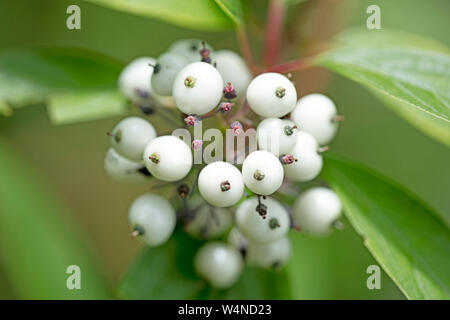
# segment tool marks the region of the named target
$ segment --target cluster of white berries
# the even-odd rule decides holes
[[[332,190],[321,186],[312,187],[299,194],[292,209],[275,199],[286,181],[297,182],[311,181],[319,175],[323,165],[321,152],[327,149],[326,145],[335,136],[340,118],[334,104],[329,98],[321,94],[310,94],[298,100],[295,86],[288,77],[277,73],[263,73],[254,78],[240,56],[230,50],[213,51],[209,45],[199,40],[182,40],[175,43],[157,59],[145,57],[134,60],[122,72],[119,79],[119,87],[133,105],[138,106],[145,115],[155,112],[169,113],[185,127],[194,126],[203,120],[216,115],[228,122],[235,135],[241,134],[250,121],[245,114],[230,110],[235,106],[248,109],[248,113],[262,120],[256,128],[258,149],[247,153],[241,166],[218,160],[203,166],[194,164],[192,151],[201,148],[203,142],[198,140],[188,143],[173,135],[158,136],[152,124],[140,117],[129,117],[121,120],[109,134],[111,146],[105,158],[105,167],[108,174],[121,181],[143,182],[155,179],[170,183],[166,185],[177,190],[175,199],[167,199],[157,194],[147,193],[140,196],[132,203],[129,212],[129,221],[133,235],[149,246],[159,246],[167,241],[178,223],[192,236],[207,239],[216,239],[200,248],[194,260],[196,271],[215,288],[229,288],[239,277],[245,263],[264,268],[278,268],[286,264],[291,255],[291,245],[287,236],[290,228],[314,234],[326,234],[335,226],[342,209],[340,200]],[[185,182],[196,171],[191,188]]]

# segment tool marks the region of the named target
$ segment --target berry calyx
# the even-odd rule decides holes
[[[236,136],[242,133],[243,132],[243,128],[242,124],[238,121],[233,121],[235,122],[231,123],[230,128],[235,136]]]
[[[218,111],[222,113],[224,113],[223,114],[228,112],[231,111],[231,110],[234,105],[234,103],[230,102],[223,102],[219,104]]]
[[[264,179],[265,175],[265,174],[258,169],[254,172],[253,177],[254,179],[258,181],[262,181]]]
[[[284,127],[284,133],[288,136],[290,136],[294,134],[294,130],[298,128],[297,127],[296,125],[292,126],[287,125],[287,126]]]
[[[154,164],[158,164],[160,161],[160,157],[158,153],[153,153],[148,157]]]
[[[192,77],[194,76],[189,76],[187,77],[186,77],[184,81],[184,85],[189,88],[193,88],[194,87],[196,82],[196,78]]]
[[[236,92],[236,91],[234,87],[231,83],[232,82],[227,82],[227,83],[223,91],[223,95],[225,99],[231,100],[237,97]]]
[[[231,187],[231,185],[229,181],[227,180],[225,181],[223,181],[220,185],[221,191],[224,192],[229,191]]]
[[[277,87],[275,91],[275,95],[279,98],[283,98],[284,97],[286,93],[286,89],[283,87]]]

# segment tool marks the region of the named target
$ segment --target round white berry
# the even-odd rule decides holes
[[[173,86],[173,97],[179,110],[186,114],[191,114],[202,115],[214,109],[221,100],[224,86],[220,73],[211,64],[203,62],[195,62],[184,67],[176,76]]]
[[[142,161],[142,154],[146,145],[153,139],[156,137],[156,132],[153,126],[147,120],[137,117],[129,117],[120,121],[111,132],[111,139],[110,137],[111,146],[122,156],[130,160],[138,162]]]
[[[225,289],[230,287],[238,280],[243,268],[243,261],[240,253],[229,245],[219,242],[208,242],[199,249],[194,259],[194,265],[197,273],[209,283],[213,287],[219,289]]]
[[[216,208],[206,205],[204,205],[194,212],[193,211],[194,216],[189,220],[187,222],[184,229],[187,233],[195,237],[206,239],[211,239],[219,237],[226,233],[229,229],[233,223],[233,215],[231,211],[227,209],[223,208]]]
[[[148,57],[142,57],[134,60],[127,65],[122,71],[119,76],[118,82],[119,88],[125,96],[133,102],[139,104],[147,105],[151,101],[152,93],[152,89],[150,84],[150,80],[154,69],[150,66],[155,64],[155,59]]]
[[[293,110],[297,101],[297,95],[295,87],[289,79],[282,75],[277,73],[266,73],[258,76],[251,81],[247,90],[247,100],[250,107],[256,114],[265,117],[281,117],[287,114]]]
[[[295,227],[300,227],[300,229],[313,234],[325,234],[330,231],[333,223],[337,220],[341,213],[342,209],[341,201],[334,191],[323,187],[314,187],[302,193],[296,200],[293,209],[293,223]]]
[[[295,181],[300,181],[302,182],[309,181],[317,177],[321,171],[323,166],[323,161],[322,157],[317,150],[317,144],[312,136],[307,133],[299,131],[297,137],[297,143],[290,153],[296,161],[292,163],[283,165],[286,176]]]
[[[158,58],[154,68],[153,74],[151,78],[151,84],[154,91],[156,94],[164,96],[172,96],[172,91],[173,85],[175,78],[178,73],[184,66],[188,64],[188,60],[180,54],[175,52],[167,52],[158,57]]]
[[[169,47],[167,51],[171,52],[175,52],[183,56],[190,62],[197,62],[201,61],[201,57],[200,52],[203,48],[202,40],[194,39],[182,39],[184,40],[179,40],[175,42]],[[212,47],[209,44],[205,42],[206,48],[210,50],[211,54],[213,51]]]
[[[250,153],[244,161],[242,167],[242,173],[245,185],[253,192],[259,195],[270,195],[279,189],[283,181],[284,173],[283,167],[278,158],[268,151],[261,150]]]
[[[336,133],[338,128],[338,122],[334,120],[337,115],[336,107],[332,100],[326,96],[321,94],[309,94],[300,99],[291,114],[291,119],[296,123],[298,127],[314,136],[320,145],[328,144],[332,140]]]
[[[279,156],[283,154],[286,154],[293,149],[297,141],[297,131],[295,125],[292,121],[288,120],[284,120],[277,118],[267,118],[260,122],[257,128],[257,135],[258,145],[260,149],[268,151],[272,153],[276,156]]]
[[[121,156],[112,148],[110,148],[107,153],[104,160],[104,164],[106,173],[112,178],[118,181],[123,182],[143,182],[147,181],[151,176],[145,166],[141,163],[131,161]]]
[[[286,237],[283,237],[274,241],[266,243],[248,242],[247,252],[246,259],[250,265],[254,265],[263,268],[272,268],[277,269],[285,265],[289,261],[292,252],[290,240]]]
[[[206,201],[212,205],[218,207],[228,207],[233,205],[241,199],[244,191],[244,184],[242,174],[236,167],[229,163],[220,161],[217,161],[209,164],[203,168],[199,175],[198,184],[199,192]]]
[[[152,246],[157,246],[166,242],[171,235],[175,227],[176,221],[176,216],[174,208],[171,205],[168,200],[158,195],[148,193],[140,196],[133,202],[129,210],[129,224],[133,231],[132,235],[137,237],[146,244]]]
[[[288,213],[284,207],[277,201],[271,198],[261,199],[261,204],[259,204],[257,197],[253,197],[242,202],[237,209],[235,216],[236,224],[244,236],[251,241],[265,243],[273,241],[286,235],[290,227],[290,221]],[[258,211],[258,205],[260,210],[262,205],[264,206],[265,216],[261,216]]]
[[[238,100],[239,99],[244,96],[252,77],[251,73],[242,57],[236,53],[232,51],[228,50],[222,50],[214,52],[213,60],[225,83],[231,82],[231,83],[235,89]]]
[[[183,179],[188,174],[192,167],[193,160],[191,151],[187,144],[177,137],[173,136],[162,136],[154,139],[145,147],[143,159],[146,166],[150,173],[158,179],[165,181],[175,181]]]

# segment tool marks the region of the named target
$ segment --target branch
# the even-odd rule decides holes
[[[280,43],[286,10],[285,4],[284,0],[271,0],[269,6],[268,21],[266,27],[266,39],[265,44],[264,57],[265,65],[269,67],[273,66],[276,62],[278,58],[280,51]]]
[[[256,72],[256,68],[248,37],[247,32],[245,26],[241,24],[236,27],[237,38],[238,38],[240,48],[245,61],[247,65],[254,75]]]
[[[301,58],[277,65],[273,66],[274,67],[267,68],[265,72],[287,73],[288,72],[303,70],[310,68],[312,65],[312,58],[314,57],[309,57],[305,58]]]

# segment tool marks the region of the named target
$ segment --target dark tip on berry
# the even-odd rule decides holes
[[[256,210],[263,219],[266,219],[267,211],[267,206],[265,204],[259,203],[256,208]]]
[[[223,181],[220,185],[220,187],[222,192],[226,192],[226,191],[230,190],[231,186],[230,182],[227,180],[225,181]]]
[[[210,63],[210,65],[212,61],[210,57],[210,50],[206,48],[206,44],[205,41],[202,41],[202,48],[199,52],[201,56],[201,61],[203,62]]]
[[[279,98],[283,98],[285,96],[286,90],[285,88],[281,87],[277,87],[275,93],[275,95]]]
[[[180,185],[177,190],[179,196],[183,199],[184,199],[188,196],[189,192],[189,187],[184,183]]]
[[[155,110],[153,106],[139,106],[139,108],[144,115],[150,115],[154,114]]]
[[[156,63],[153,68],[154,68],[153,73],[153,74],[157,74],[159,73],[161,69],[161,65],[160,63]]]
[[[117,130],[115,133],[109,132],[107,134],[108,136],[113,137],[114,137],[114,141],[117,143],[121,142],[122,134],[121,130]]]
[[[288,125],[284,127],[284,132],[287,136],[291,136],[294,132],[295,129],[297,129],[297,125],[291,126]]]
[[[281,266],[280,262],[278,261],[274,261],[271,266],[273,268],[271,269],[278,270],[279,270]]]
[[[279,227],[280,227],[280,226],[279,222],[277,218],[272,218],[271,220],[270,218],[269,225],[270,229],[275,229]]]
[[[137,225],[133,228],[133,230],[130,235],[130,237],[135,238],[144,234],[145,232],[143,228],[141,226]]]
[[[262,181],[264,179],[265,175],[263,172],[257,169],[254,173],[253,178],[254,176],[254,179],[258,181]]]
[[[145,166],[141,168],[136,171],[140,173],[144,176],[149,177],[153,176],[151,174]]]

